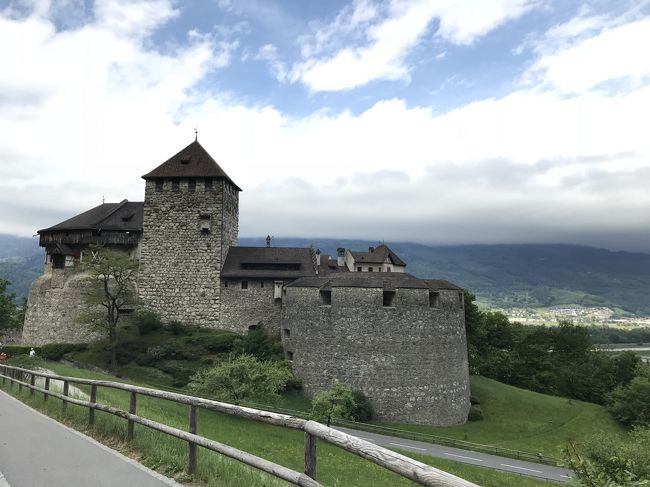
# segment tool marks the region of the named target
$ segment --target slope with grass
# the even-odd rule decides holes
[[[87,429],[87,410],[73,405],[68,406],[66,413],[62,413],[60,402],[55,400],[43,401],[39,394],[31,396],[25,388],[20,395],[15,388],[4,384],[3,389],[16,395],[29,404],[135,457],[145,464],[193,485],[224,486],[272,486],[285,484],[235,462],[206,451],[200,451],[197,476],[192,479],[183,474],[187,457],[187,447],[185,443],[157,432],[136,426],[135,440],[128,445],[122,442],[126,432],[126,421],[100,412],[97,416],[95,428]],[[245,420],[227,415],[202,410],[199,415],[199,434],[250,452],[296,470],[302,470],[303,435],[299,432]],[[346,486],[409,485],[413,483],[364,460],[322,442],[318,446],[318,469],[319,481],[326,485]],[[442,460],[420,456],[418,459],[485,486],[514,486],[533,487],[543,484],[535,480]],[[187,428],[187,406],[141,396],[138,401],[138,414],[179,428]],[[114,379],[110,376],[49,362],[43,365],[59,374],[100,379]],[[127,409],[130,395],[122,391],[99,388],[98,401]]]
[[[624,435],[625,429],[613,419],[604,407],[595,404],[542,394],[518,388],[479,376],[471,376],[471,392],[480,402],[484,416],[484,420],[469,422],[461,426],[443,427],[422,426],[382,422],[378,424],[395,428],[507,448],[542,454],[548,457],[560,458],[562,446],[571,441],[580,441],[598,433],[605,433],[613,437]]]

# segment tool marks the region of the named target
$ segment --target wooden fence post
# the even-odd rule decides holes
[[[137,405],[136,400],[136,392],[131,392],[129,412],[134,415],[136,414],[136,409]],[[131,420],[128,420],[127,435],[127,441],[132,441],[134,437],[134,427],[135,423]]]
[[[191,476],[196,472],[197,462],[197,445],[192,442],[188,442],[189,453],[188,466],[188,472]],[[189,411],[189,433],[193,434],[197,434],[197,420],[198,410],[196,406],[191,405]]]
[[[69,392],[69,385],[68,381],[64,381],[63,390],[63,395],[67,397]],[[67,402],[64,398],[63,400],[62,407],[62,411],[65,412],[67,408]]]
[[[34,391],[33,387],[35,386],[35,374],[33,373],[31,374],[30,385],[32,386],[30,389],[30,396],[32,396],[34,395]]]
[[[317,438],[309,433],[305,432],[304,441],[304,473],[309,477],[316,480],[317,464],[317,451],[316,444]]]
[[[46,391],[49,391],[50,387],[50,379],[51,378],[47,377],[45,379],[45,387],[44,387]],[[44,393],[44,401],[47,401],[48,397],[48,395],[45,391]]]
[[[22,381],[24,377],[22,372],[14,371],[18,373],[16,374],[19,378],[18,379],[18,392],[20,393],[22,390]]]
[[[96,403],[97,387],[96,383],[91,386],[90,402],[92,403]],[[95,410],[92,406],[90,409],[89,407],[89,423],[91,426],[94,425],[95,421]]]

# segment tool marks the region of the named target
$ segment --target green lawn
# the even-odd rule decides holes
[[[187,447],[184,442],[136,425],[136,438],[131,445],[124,444],[126,421],[98,411],[96,425],[91,431],[87,429],[88,409],[70,405],[63,418],[59,399],[49,398],[45,404],[40,393],[31,398],[24,388],[20,398],[31,405],[103,441],[136,457],[144,464],[185,482],[193,480],[197,485],[220,486],[263,486],[284,485],[280,481],[211,452],[200,450],[197,477],[191,480],[182,473],[186,466]],[[298,471],[302,471],[303,433],[208,411],[199,412],[199,434],[260,456]],[[318,443],[318,480],[325,485],[347,486],[413,485],[413,483],[368,462],[323,442]],[[518,476],[418,455],[419,460],[442,468],[484,486],[535,486],[543,483]],[[140,396],[137,414],[182,429],[187,428],[188,406]],[[128,405],[128,392],[99,388],[98,401],[126,409]],[[113,377],[49,362],[46,366],[63,375],[102,379],[113,379]],[[10,392],[18,394],[15,385]],[[6,384],[3,389],[10,390]]]
[[[424,426],[382,422],[376,424],[423,433],[535,453],[539,452],[550,457],[561,457],[561,447],[569,441],[579,441],[601,431],[612,436],[624,435],[625,429],[611,417],[604,407],[594,404],[537,393],[507,385],[479,376],[471,376],[471,393],[480,400],[484,416],[482,421],[469,422],[462,426],[442,427]]]

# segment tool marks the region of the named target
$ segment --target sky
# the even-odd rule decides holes
[[[566,243],[650,252],[650,1],[492,0],[94,0],[0,0],[0,232],[27,236],[106,201],[144,200],[144,175],[194,140],[194,135],[240,187],[240,236],[339,238],[417,242],[435,245],[497,243]]]

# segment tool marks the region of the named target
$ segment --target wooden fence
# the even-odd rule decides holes
[[[197,462],[197,446],[219,453],[296,485],[310,487],[321,486],[317,481],[317,439],[322,440],[394,472],[421,485],[436,487],[479,487],[472,483],[400,454],[310,420],[176,393],[115,382],[63,376],[0,364],[0,374],[3,386],[8,379],[11,385],[17,384],[19,388],[28,387],[32,396],[36,392],[43,393],[45,401],[50,396],[61,399],[64,411],[68,403],[89,408],[89,424],[94,424],[96,410],[112,414],[127,420],[127,440],[133,440],[135,433],[135,423],[188,442],[188,473],[195,474]],[[304,432],[304,472],[298,472],[246,452],[201,436],[197,434],[198,412],[201,408]],[[137,395],[147,396],[189,405],[188,432],[137,415]],[[129,412],[97,402],[98,387],[111,388],[130,392]],[[70,383],[90,386],[90,401],[68,396]],[[50,390],[50,380],[58,380],[63,382],[63,393],[58,393]],[[44,377],[44,388],[35,385],[35,377]]]

